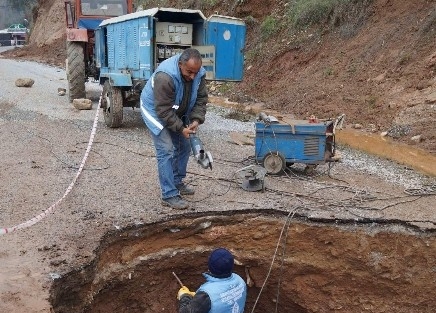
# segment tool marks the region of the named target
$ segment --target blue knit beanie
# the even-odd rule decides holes
[[[232,254],[227,250],[223,248],[219,248],[214,250],[209,257],[208,263],[208,267],[211,274],[216,277],[221,278],[229,277],[233,271],[234,262],[234,258]]]

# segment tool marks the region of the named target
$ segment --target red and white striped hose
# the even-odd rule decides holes
[[[73,188],[82,171],[84,167],[93,143],[97,128],[99,113],[101,105],[101,95],[100,97],[90,137],[87,148],[79,168],[74,178],[66,190],[62,197],[53,204],[43,212],[29,220],[17,225],[10,227],[0,228],[0,235],[2,235],[13,232],[17,230],[29,227],[35,224],[40,221],[44,218],[49,214],[55,211],[55,210],[59,205],[67,196]]]

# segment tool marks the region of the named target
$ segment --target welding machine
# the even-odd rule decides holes
[[[280,121],[272,116],[268,116],[262,112],[259,115],[255,123],[255,158],[258,163],[262,164],[269,174],[278,174],[283,171],[286,167],[296,163],[303,163],[312,168],[319,164],[336,161],[340,159],[336,153],[335,130],[341,128],[345,117],[343,114],[336,119],[320,120],[313,117],[307,120],[293,120]]]

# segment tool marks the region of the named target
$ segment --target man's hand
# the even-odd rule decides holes
[[[199,125],[199,122],[197,120],[193,120],[191,124],[190,124],[182,130],[183,136],[187,139],[189,139],[189,135],[196,132]]]
[[[180,300],[183,295],[189,295],[193,297],[195,294],[195,292],[190,291],[188,287],[184,286],[182,286],[179,290],[177,295],[177,299]]]
[[[193,120],[191,124],[187,127],[190,129],[195,132],[196,132],[199,125],[199,122],[197,120]]]
[[[182,132],[183,136],[187,139],[189,139],[189,135],[192,133],[196,133],[188,127],[184,127],[186,128],[183,128]]]

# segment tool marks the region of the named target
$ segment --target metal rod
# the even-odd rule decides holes
[[[179,278],[174,271],[173,273],[172,271],[172,275],[173,274],[180,285],[182,288],[183,286],[183,284]]]

